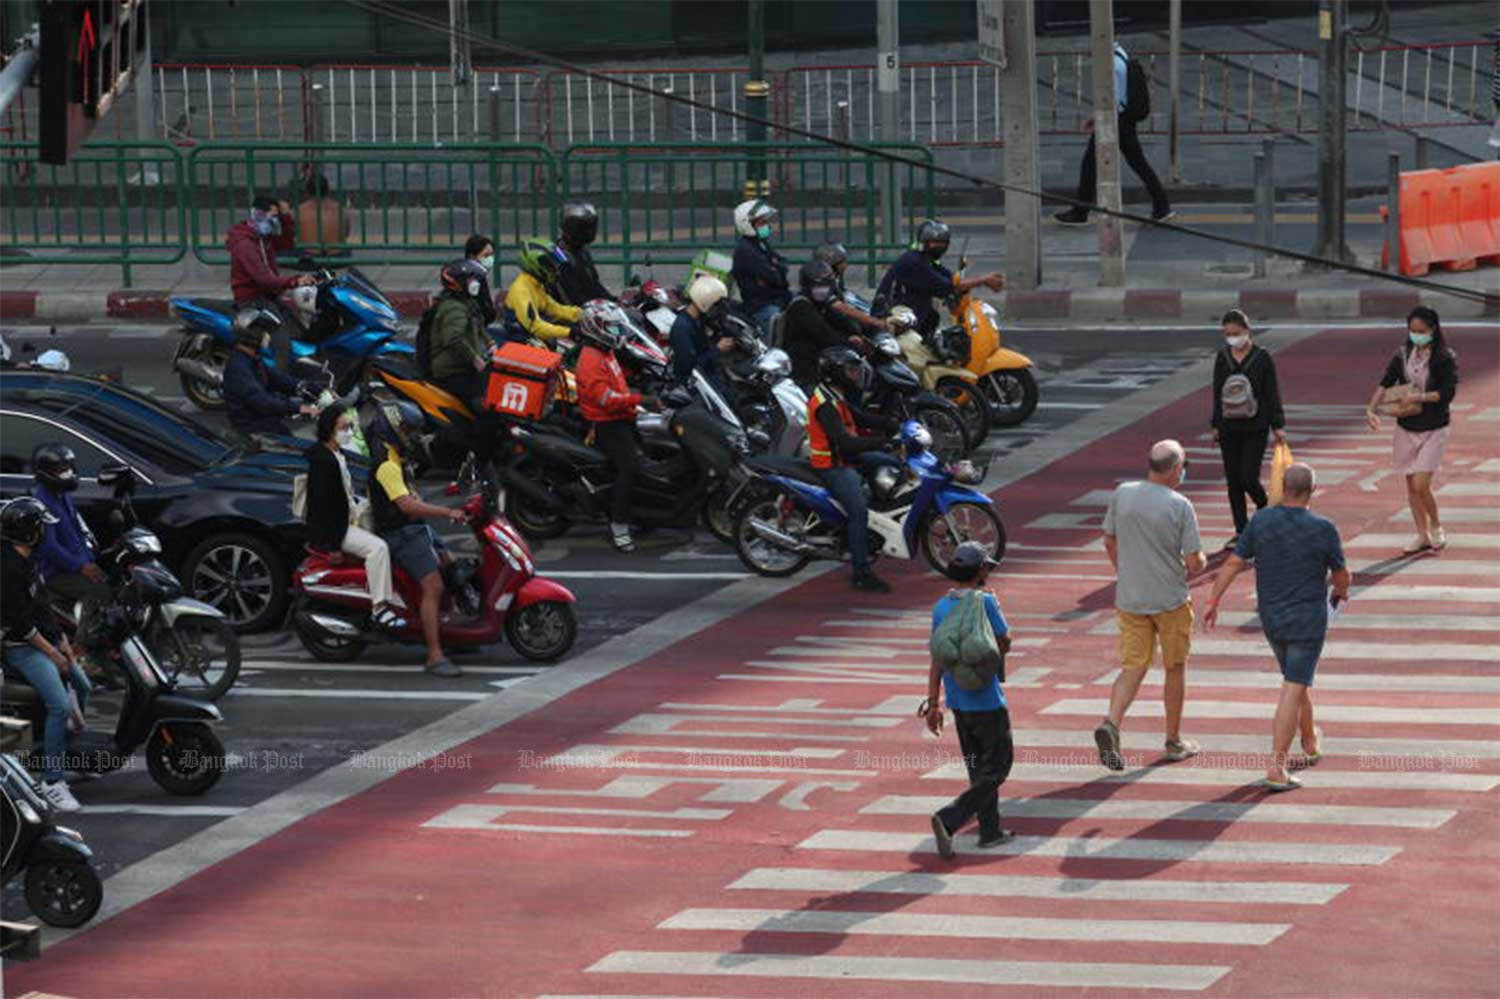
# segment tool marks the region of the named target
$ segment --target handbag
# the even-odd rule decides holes
[[[293,476],[291,507],[292,514],[299,519],[305,519],[307,502],[307,474],[301,473]]]
[[[1418,387],[1409,383],[1398,383],[1382,390],[1381,396],[1375,407],[1376,411],[1382,415],[1400,418],[1415,415],[1422,411],[1423,405],[1419,398],[1422,393]]]

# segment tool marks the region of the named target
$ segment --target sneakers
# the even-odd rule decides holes
[[[951,859],[954,855],[952,834],[946,827],[939,813],[934,813],[931,817],[931,825],[938,852],[944,859]]]
[[[1064,226],[1083,226],[1088,224],[1088,212],[1074,208],[1066,211],[1054,214],[1055,221]]]
[[[446,658],[424,667],[424,672],[431,676],[442,678],[455,678],[464,676],[463,669]]]
[[[625,553],[635,552],[636,547],[630,532],[629,525],[611,522],[610,526],[612,543],[616,550]]]
[[[977,844],[980,849],[990,849],[1008,842],[1013,839],[1015,835],[1012,830],[1002,828],[992,835],[988,836],[981,835]]]
[[[42,783],[42,792],[50,804],[60,812],[71,813],[80,811],[82,806],[73,795],[64,780]]]
[[[1124,771],[1124,762],[1121,751],[1119,728],[1106,718],[1094,729],[1094,738],[1099,752],[1101,764],[1112,771]]]
[[[1434,526],[1428,534],[1429,547],[1434,551],[1442,551],[1446,546],[1446,536],[1444,530],[1441,526]]]
[[[1177,213],[1169,207],[1161,212],[1153,211],[1152,218],[1154,222],[1165,222],[1170,220],[1175,217]]]
[[[1173,762],[1179,762],[1197,756],[1201,750],[1200,744],[1195,741],[1178,738],[1165,741],[1165,748],[1166,760]]]
[[[879,593],[889,593],[892,587],[869,570],[854,575],[852,581],[853,588],[864,591]]]

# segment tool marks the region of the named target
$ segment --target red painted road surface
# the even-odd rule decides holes
[[[912,714],[924,691],[926,611],[944,586],[913,567],[884,567],[899,588],[890,598],[851,597],[841,574],[816,580],[452,751],[467,768],[407,772],[296,825],[27,963],[6,968],[9,995],[33,989],[72,997],[805,996],[1015,995],[1197,992],[1206,996],[1494,996],[1500,988],[1500,518],[1500,345],[1492,331],[1455,333],[1463,380],[1440,496],[1451,544],[1440,556],[1392,561],[1411,532],[1399,479],[1388,474],[1389,430],[1370,434],[1359,412],[1395,343],[1391,329],[1322,332],[1277,356],[1295,452],[1322,474],[1315,508],[1339,524],[1359,588],[1350,611],[1330,636],[1314,693],[1329,753],[1297,792],[1272,797],[1257,789],[1278,677],[1253,623],[1253,580],[1237,581],[1218,632],[1195,635],[1185,728],[1208,752],[1191,763],[1159,765],[1159,686],[1147,686],[1124,726],[1132,769],[1116,780],[1098,767],[1090,739],[1113,673],[1112,575],[1098,542],[1103,490],[1141,473],[1151,440],[1174,433],[1193,451],[1188,488],[1212,551],[1231,531],[1208,427],[1206,388],[1002,491],[1012,546],[997,586],[1017,639],[1008,690],[1019,755],[1001,804],[1019,838],[1003,853],[978,853],[967,829],[952,863],[933,853],[926,813],[959,790],[955,737],[926,738]],[[1200,605],[1211,573],[1194,583]]]

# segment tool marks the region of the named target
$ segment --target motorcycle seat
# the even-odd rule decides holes
[[[237,306],[233,300],[201,298],[192,298],[187,300],[189,304],[202,309],[229,315],[234,315],[237,311]]]
[[[764,455],[750,458],[745,461],[746,466],[759,473],[777,475],[816,485],[823,485],[823,483],[809,463],[795,459],[777,456]]]

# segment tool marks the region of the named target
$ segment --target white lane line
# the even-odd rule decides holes
[[[1357,565],[1349,565],[1350,570],[1357,575],[1389,577],[1452,575],[1476,577],[1482,582],[1487,578],[1500,580],[1500,563],[1492,561],[1477,561],[1427,555],[1413,558],[1390,559]]]
[[[664,572],[579,570],[575,571],[549,571],[544,574],[549,578],[590,580],[590,579],[629,580],[665,582],[676,581],[732,581],[750,579],[753,574],[741,572]]]
[[[1316,690],[1332,690],[1370,692],[1409,691],[1500,694],[1500,676],[1492,675],[1350,674],[1322,673],[1316,677]],[[1278,690],[1283,682],[1280,672],[1247,672],[1240,670],[1214,670],[1198,668],[1191,671],[1189,683],[1195,688],[1232,688]],[[1154,670],[1147,673],[1144,683],[1149,686],[1163,686],[1163,678]],[[1113,684],[1117,673],[1112,671],[1096,680],[1095,685]]]
[[[726,887],[730,890],[824,891],[881,894],[1078,899],[1106,901],[1316,905],[1326,904],[1348,888],[1349,884],[1293,881],[1197,881],[1162,879],[1136,880],[906,872],[788,867],[784,868],[755,868]]]
[[[1263,768],[1213,769],[1206,765],[1185,767],[1151,766],[1120,772],[1106,771],[1096,761],[1073,764],[1030,765],[1023,762],[1016,766],[1007,780],[1014,782],[1058,783],[1074,785],[1089,783],[1166,784],[1248,787],[1257,783],[1263,775]],[[1304,776],[1304,783],[1319,790],[1355,788],[1389,790],[1426,790],[1472,792],[1486,792],[1500,785],[1500,775],[1421,771],[1401,769],[1337,770],[1321,767]],[[926,774],[922,778],[967,782],[966,770],[960,762],[942,766]],[[1415,762],[1397,757],[1391,760],[1392,766]],[[1262,740],[1261,752],[1269,753],[1269,738]],[[1127,765],[1135,764],[1127,755]]]
[[[1396,724],[1475,725],[1500,725],[1500,707],[1458,708],[1395,707],[1367,705],[1332,705],[1317,703],[1314,715],[1325,721],[1339,721]],[[1276,705],[1269,700],[1262,702],[1201,700],[1194,698],[1192,704],[1193,717],[1199,718],[1271,720]],[[1107,699],[1061,699],[1040,710],[1042,715],[1093,715],[1101,717],[1108,711]],[[1147,701],[1131,706],[1134,717],[1164,717],[1164,704],[1159,701]]]
[[[246,659],[242,664],[245,669],[288,672],[371,673],[388,673],[413,676],[422,675],[420,665],[376,664],[355,663],[343,664],[332,664],[291,660],[276,660]],[[504,676],[532,676],[540,671],[538,667],[502,667],[462,665],[466,674]]]
[[[102,804],[96,805],[84,804],[81,815],[125,814],[144,815],[160,817],[185,817],[190,818],[213,817],[227,817],[237,815],[245,811],[246,807],[228,806],[121,804]]]
[[[1486,482],[1460,482],[1444,484],[1437,489],[1437,496],[1480,496],[1493,497],[1500,496],[1500,483]]]
[[[595,827],[572,825],[556,826],[515,823],[494,823],[476,827],[461,826],[456,828],[466,828],[476,831],[503,831],[553,835],[568,835],[656,838],[685,838],[693,835],[693,830],[627,828],[616,825],[605,827]],[[433,823],[428,821],[423,827],[432,827]]]
[[[1141,838],[1016,836],[1011,840],[983,850],[969,837],[954,840],[954,850],[965,855],[992,855],[1062,857],[1071,860],[1123,860],[1219,863],[1281,864],[1319,864],[1339,866],[1376,866],[1399,854],[1400,847],[1373,844],[1237,841]],[[932,836],[915,833],[841,829],[819,831],[798,844],[796,848],[849,852],[937,853]]]
[[[237,685],[227,693],[226,697],[315,698],[361,700],[412,700],[484,701],[494,696],[494,692],[412,691],[329,689],[319,690],[309,689],[263,688]]]
[[[892,697],[871,708],[833,708],[821,707],[821,701],[797,699],[765,706],[729,704],[682,702],[663,702],[657,706],[663,709],[690,711],[708,711],[741,714],[778,716],[792,711],[817,716],[894,716],[907,717],[911,715],[911,706],[899,697]]]
[[[1106,403],[1085,403],[1051,402],[1042,401],[1037,404],[1037,409],[1066,410],[1096,410],[1104,407]]]
[[[1200,991],[1210,987],[1231,970],[1228,966],[1036,962],[895,957],[859,957],[836,955],[801,956],[778,953],[733,952],[615,951],[586,969],[590,973],[792,978],[845,982],[862,979],[889,982],[933,982],[994,986],[1079,987],[1187,991]]]
[[[1336,756],[1355,754],[1402,758],[1424,757],[1433,761],[1458,757],[1480,759],[1500,759],[1500,741],[1482,740],[1386,738],[1343,735],[1339,730],[1330,730],[1329,751]],[[1098,759],[1090,723],[1084,727],[1063,730],[1020,727],[1013,731],[1015,746],[1031,748],[1074,747],[1086,752],[1086,758],[1092,761]],[[1202,736],[1204,753],[1264,753],[1269,751],[1269,734],[1212,733]],[[1121,733],[1123,749],[1161,753],[1163,746],[1161,732],[1127,730]]]
[[[1500,633],[1500,616],[1451,614],[1444,613],[1428,615],[1371,613],[1362,607],[1351,607],[1331,628],[1336,631],[1349,629],[1360,630],[1429,631],[1453,632],[1474,631]],[[1260,618],[1253,612],[1220,610],[1218,618],[1220,625],[1232,628],[1260,626]],[[1090,630],[1095,634],[1119,634],[1112,619]]]
[[[843,935],[887,935],[917,938],[1008,939],[1090,941],[1102,939],[1143,942],[1264,946],[1289,930],[1291,924],[1201,921],[1051,918],[1038,918],[836,910],[688,908],[660,922],[656,928],[666,930],[720,930],[754,932],[829,933]]]
[[[516,803],[503,805],[475,804],[460,804],[424,823],[423,828],[492,828],[496,827],[495,819],[516,813],[538,813],[548,815],[596,815],[621,817],[665,819],[677,821],[718,821],[732,814],[732,810],[683,807],[670,810],[566,806],[556,806],[540,804]]]
[[[1500,507],[1459,507],[1445,503],[1440,509],[1441,522],[1445,524],[1462,523],[1484,523],[1488,524],[1500,522]],[[1411,517],[1409,510],[1401,509],[1392,514],[1389,520],[1396,521],[1409,522]]]
[[[1437,829],[1457,814],[1454,810],[1438,809],[1286,804],[1264,800],[1257,802],[1192,802],[1176,800],[1128,800],[1049,798],[1003,799],[1001,809],[1006,818],[1141,820],[1230,823],[1241,822],[1300,825],[1341,825],[1427,829]],[[936,796],[886,795],[860,809],[861,814],[928,815],[946,805],[952,799]]]

